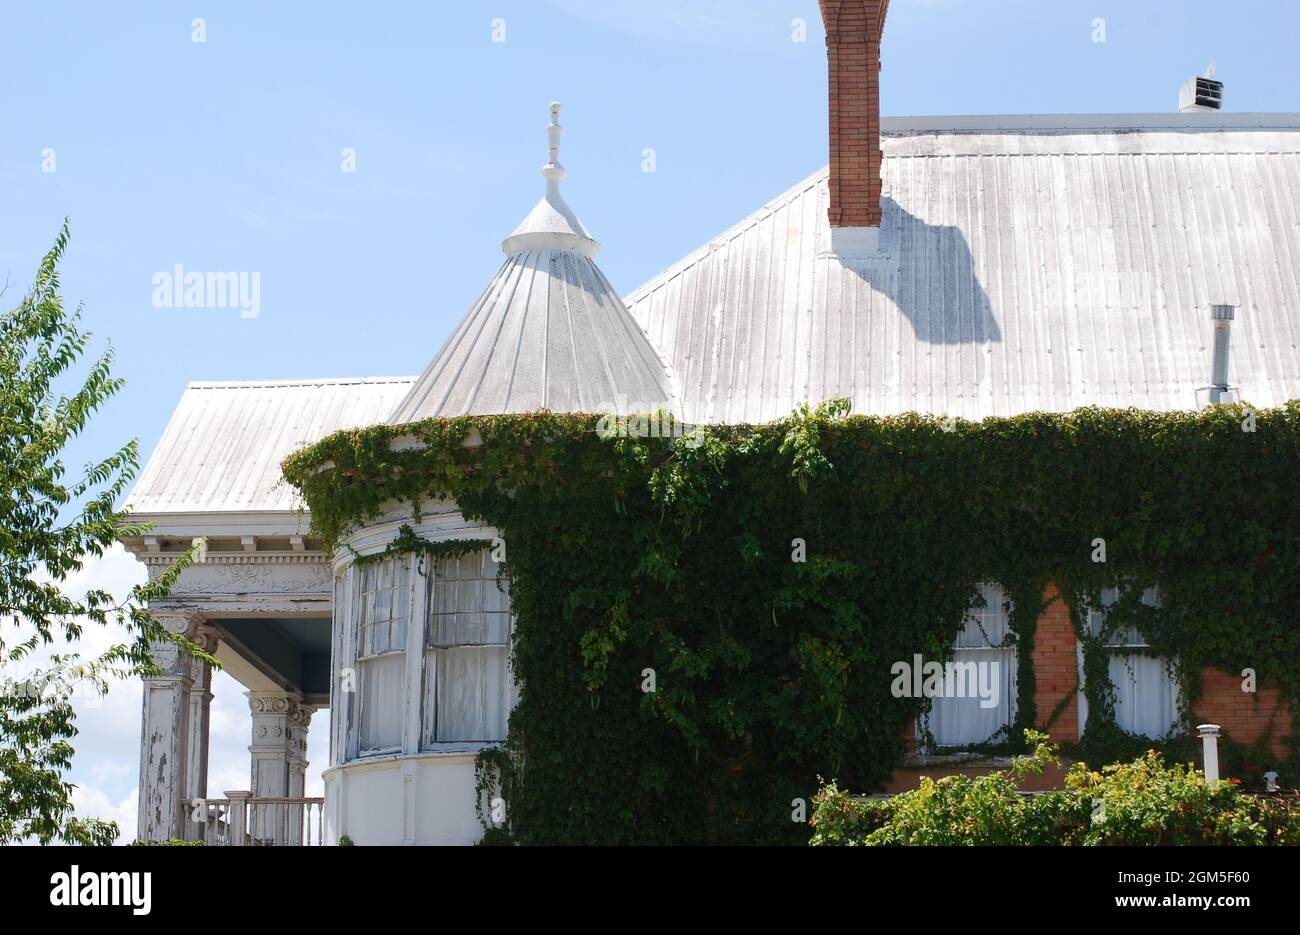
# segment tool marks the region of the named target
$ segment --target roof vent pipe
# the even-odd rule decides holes
[[[1214,338],[1211,384],[1209,388],[1209,399],[1212,404],[1223,402],[1229,391],[1228,378],[1228,369],[1230,345],[1230,328],[1235,316],[1236,307],[1228,304],[1216,304],[1211,306],[1211,318],[1213,322]]]

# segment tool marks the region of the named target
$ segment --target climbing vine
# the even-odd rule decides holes
[[[357,568],[379,563],[395,556],[413,554],[419,556],[418,570],[422,575],[425,571],[423,563],[425,557],[456,557],[493,547],[493,541],[482,539],[455,539],[431,541],[417,535],[410,525],[402,524],[397,534],[380,552],[361,554],[347,546],[353,557],[353,563]]]
[[[1201,667],[1256,671],[1260,683],[1300,698],[1300,534],[1300,405],[1300,400],[1269,411],[1228,404],[1185,414],[1093,409],[962,422],[909,415],[881,418],[848,416],[845,402],[804,409],[768,426],[711,426],[681,438],[605,436],[595,415],[534,414],[437,420],[339,432],[284,461],[285,476],[304,493],[316,532],[331,546],[398,505],[453,499],[467,518],[494,526],[510,547],[506,565],[515,617],[514,670],[523,686],[504,751],[481,758],[479,799],[503,798],[508,818],[495,834],[526,842],[742,842],[807,840],[793,803],[811,802],[819,774],[864,792],[882,785],[904,754],[903,736],[924,700],[892,697],[890,665],[905,658],[946,659],[982,581],[999,581],[1012,606],[1011,626],[1020,647],[1018,737],[1024,727],[1062,712],[1036,712],[1029,652],[1046,582],[1057,582],[1085,645],[1085,671],[1105,673],[1110,628],[1136,627],[1154,652],[1177,660],[1190,699]],[[1102,678],[1088,678],[1089,736],[1100,747],[1115,719]],[[1121,589],[1100,636],[1088,632],[1086,611],[1111,586]],[[1139,596],[1158,584],[1159,607],[1147,607]]]

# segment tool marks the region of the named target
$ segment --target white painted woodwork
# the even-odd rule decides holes
[[[144,680],[143,690],[137,837],[158,840],[187,837],[191,832],[181,802],[205,793],[210,699],[208,665],[182,655],[174,644],[165,641],[154,646],[155,660],[164,673]],[[208,645],[208,634],[201,632],[202,616],[190,612],[155,612],[160,622],[172,633],[183,635],[202,645]]]

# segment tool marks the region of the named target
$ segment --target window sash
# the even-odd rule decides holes
[[[410,559],[404,555],[355,568],[355,611],[356,631],[355,654],[358,702],[355,728],[358,756],[397,752],[403,748],[405,729],[405,668],[407,629],[410,612]]]
[[[426,747],[444,743],[490,743],[504,741],[510,705],[509,686],[511,676],[508,656],[509,648],[504,645],[471,645],[431,649],[426,652],[426,688],[424,708],[427,716],[421,744]]]
[[[1089,634],[1095,638],[1102,633],[1110,609],[1119,599],[1118,588],[1106,588],[1100,594],[1101,608],[1089,608],[1087,620]],[[1135,627],[1131,626],[1108,635],[1105,644],[1108,648],[1148,648],[1149,644]],[[1159,607],[1159,596],[1155,588],[1148,588],[1142,595],[1142,603],[1150,607]]]
[[[404,725],[405,652],[391,652],[358,661],[359,698],[358,749],[361,756],[401,751],[403,744]]]
[[[505,581],[498,581],[497,566],[487,550],[436,560],[429,584],[428,613],[426,617],[424,673],[421,726],[421,746],[424,750],[445,743],[490,743],[504,741],[508,716],[513,700],[513,677],[510,664],[511,615]]]
[[[1129,733],[1157,740],[1164,739],[1177,721],[1180,692],[1177,674],[1166,657],[1149,655],[1139,651],[1151,649],[1149,644],[1136,628],[1131,626],[1107,636],[1103,649],[1108,653],[1108,677],[1114,692],[1114,713],[1117,726]],[[1088,631],[1094,638],[1102,634],[1109,609],[1119,598],[1118,588],[1108,588],[1101,592],[1101,606],[1088,611]],[[1089,715],[1083,675],[1083,649],[1081,644],[1078,651],[1079,681],[1079,729],[1081,736],[1086,730]],[[1143,592],[1142,603],[1151,607],[1159,607],[1159,592],[1153,587]]]
[[[1018,706],[1017,648],[1014,642],[1004,593],[997,584],[985,583],[980,588],[984,607],[974,606],[968,612],[965,625],[955,638],[952,662],[957,665],[968,663],[998,663],[999,704],[990,708],[983,708],[979,697],[933,697],[924,720],[935,745],[942,747],[958,747],[986,742],[1014,722]]]

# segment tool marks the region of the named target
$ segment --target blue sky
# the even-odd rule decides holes
[[[85,303],[88,326],[114,342],[128,387],[103,413],[71,460],[82,461],[135,435],[148,454],[188,380],[419,373],[501,262],[500,243],[541,194],[548,101],[563,101],[565,196],[604,248],[599,263],[615,286],[626,293],[826,162],[825,50],[815,0],[548,0],[447,3],[209,3],[6,3],[0,15],[0,280],[23,290],[66,214],[72,218],[72,245],[64,266],[65,296]],[[886,115],[1174,111],[1181,81],[1216,61],[1230,111],[1297,111],[1300,3],[1274,0],[892,0],[883,51],[882,106]],[[258,272],[261,282],[261,314],[249,320],[232,310],[154,308],[152,276],[181,263],[189,270]],[[89,740],[73,779],[121,809],[134,787],[135,754]],[[129,738],[138,727],[129,688],[95,714]],[[234,780],[247,766],[235,724],[221,766]],[[206,42],[192,42],[193,18],[206,20]],[[356,150],[356,173],[342,172],[343,149]],[[126,563],[101,573],[125,583]],[[645,149],[654,149],[655,172],[643,172]],[[795,41],[798,17],[806,21],[806,41]],[[234,689],[225,685],[218,700],[230,707]]]

